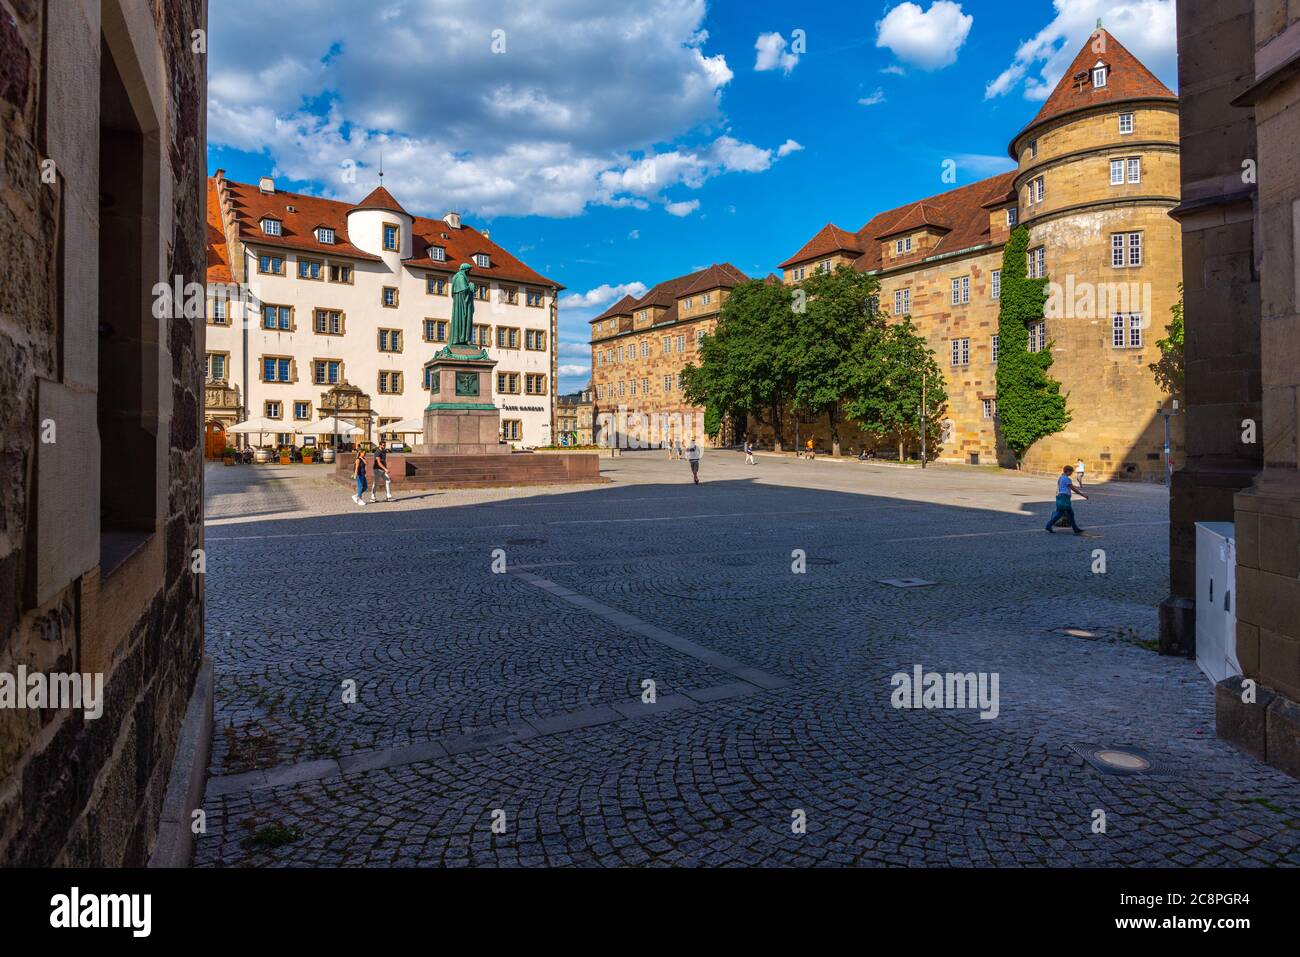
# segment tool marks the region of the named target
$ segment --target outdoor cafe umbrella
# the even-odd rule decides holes
[[[259,445],[263,436],[268,433],[273,434],[286,432],[285,423],[264,417],[258,417],[246,420],[228,428],[226,433],[241,434],[259,434]]]
[[[380,430],[386,433],[402,434],[421,433],[424,431],[424,423],[422,418],[408,418],[383,425]]]
[[[348,436],[356,436],[364,433],[363,429],[349,421],[340,419],[334,416],[328,416],[302,427],[302,432],[306,434],[319,435]]]

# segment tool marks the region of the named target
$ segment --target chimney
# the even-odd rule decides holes
[[[262,176],[259,181],[259,191],[264,194],[271,194],[275,192],[275,187],[273,178],[269,176]]]
[[[443,219],[450,228],[457,229],[461,229],[460,213],[453,211],[449,211],[444,215]]]
[[[483,229],[482,234],[485,239],[490,239],[490,233],[488,229]]]

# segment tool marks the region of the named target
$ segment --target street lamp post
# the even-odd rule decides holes
[[[1171,410],[1166,410],[1157,405],[1157,412],[1163,417],[1164,433],[1164,443],[1163,447],[1165,470],[1165,484],[1167,488],[1171,487],[1172,471],[1171,440],[1170,418],[1180,413],[1178,399],[1171,399]]]

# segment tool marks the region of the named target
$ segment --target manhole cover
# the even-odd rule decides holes
[[[546,540],[538,538],[518,538],[514,539],[507,539],[505,544],[512,546],[524,546],[544,544]]]
[[[1157,772],[1161,769],[1154,760],[1142,750],[1126,746],[1118,747],[1075,743],[1068,745],[1069,749],[1078,755],[1088,764],[1102,773],[1113,775],[1131,775]]]
[[[911,588],[929,586],[937,584],[936,582],[932,581],[915,578],[891,578],[887,579],[878,580],[879,583],[900,588]]]

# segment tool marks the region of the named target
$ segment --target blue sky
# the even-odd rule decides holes
[[[280,188],[356,200],[375,186],[381,149],[386,187],[411,211],[436,217],[452,207],[532,266],[568,288],[561,307],[560,392],[579,389],[589,377],[588,320],[621,295],[715,262],[728,261],[752,276],[766,275],[828,221],[855,231],[875,212],[952,187],[941,179],[945,160],[955,161],[958,185],[1010,168],[1006,143],[1035,113],[1098,19],[1172,89],[1177,89],[1173,0],[932,0],[794,5],[761,0],[455,0],[210,0],[209,167],[246,183],[270,172]]]

